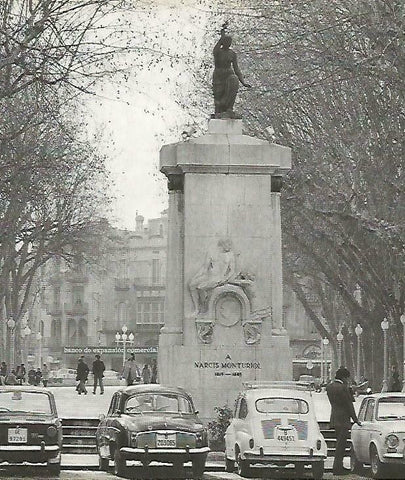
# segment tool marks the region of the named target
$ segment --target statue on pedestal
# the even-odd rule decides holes
[[[221,29],[221,36],[213,50],[215,67],[213,75],[213,89],[215,109],[215,118],[240,118],[233,110],[233,108],[239,86],[239,82],[247,88],[251,88],[251,86],[245,82],[242,74],[238,66],[236,53],[230,48],[232,41],[232,37],[226,34],[226,30],[229,22],[225,22]]]

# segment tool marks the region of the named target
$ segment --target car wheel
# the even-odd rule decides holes
[[[114,453],[114,474],[120,477],[125,477],[127,468],[126,467],[126,461],[122,456],[118,447],[116,447]]]
[[[99,470],[102,471],[108,471],[109,467],[109,460],[108,458],[104,458],[99,455]]]
[[[358,460],[353,448],[351,448],[350,457],[350,468],[351,472],[356,474],[361,473],[361,472],[363,468],[363,464]]]
[[[386,471],[386,466],[380,461],[377,449],[374,445],[371,445],[370,450],[370,458],[371,470],[371,474],[374,479],[380,479],[384,478]]]
[[[199,480],[203,478],[203,476],[205,468],[206,459],[206,455],[201,455],[192,459],[192,467],[193,479],[195,480]]]
[[[48,463],[47,468],[49,472],[52,476],[59,476],[61,471],[61,467],[60,463]]]
[[[305,464],[303,463],[296,463],[295,465],[294,474],[294,478],[299,479],[303,478],[304,476],[305,468]]]
[[[235,466],[235,462],[232,460],[226,457],[225,458],[225,466],[226,472],[230,473],[234,472]]]
[[[241,458],[241,456],[240,452],[238,452],[237,457],[237,472],[239,476],[244,477],[250,477],[251,469],[250,470],[250,465],[248,461]]]
[[[324,473],[324,462],[322,461],[318,462],[316,462],[312,464],[312,475],[314,480],[322,480]]]

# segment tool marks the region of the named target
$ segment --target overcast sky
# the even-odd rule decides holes
[[[167,189],[166,178],[159,171],[159,151],[162,145],[181,140],[181,133],[186,125],[194,121],[175,102],[176,91],[179,87],[178,68],[185,68],[180,65],[172,69],[168,63],[133,73],[128,83],[113,81],[106,82],[98,90],[98,95],[88,101],[89,114],[104,134],[104,150],[108,156],[108,165],[115,183],[114,194],[116,198],[112,220],[117,227],[134,229],[136,211],[148,218],[159,216],[161,211],[167,208]],[[156,24],[150,27],[166,32],[165,39],[169,38],[173,49],[177,49],[181,54],[187,53],[187,49],[194,50],[197,40],[201,39],[206,27],[203,20],[204,14],[194,7],[190,1],[191,8],[167,8],[164,4],[157,15],[152,21]],[[180,83],[183,92],[190,88],[186,71]],[[213,105],[207,105],[207,120],[211,111]],[[196,15],[202,15],[202,20],[196,24]],[[168,74],[172,77],[173,81],[167,81]]]

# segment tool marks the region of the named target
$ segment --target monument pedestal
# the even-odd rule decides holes
[[[168,177],[169,195],[169,223],[165,323],[160,335],[159,346],[159,378],[161,383],[183,386],[192,394],[202,417],[207,419],[215,416],[214,407],[228,403],[231,407],[244,381],[255,380],[283,380],[292,378],[292,363],[288,337],[282,323],[282,275],[280,201],[281,178],[291,167],[290,149],[242,134],[242,120],[210,120],[208,134],[186,142],[164,146],[161,151],[161,171]]]

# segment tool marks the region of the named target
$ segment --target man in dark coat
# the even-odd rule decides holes
[[[79,383],[76,388],[76,391],[77,389],[79,395],[82,393],[87,394],[87,390],[85,384],[87,380],[89,371],[89,369],[87,365],[84,361],[84,357],[80,357],[78,363],[76,375],[76,380],[80,382]]]
[[[103,380],[105,368],[104,362],[100,359],[100,355],[96,353],[95,358],[97,359],[93,362],[92,369],[93,374],[94,378],[93,394],[96,394],[97,383],[100,387],[100,394],[103,394],[104,392]]]
[[[351,418],[356,423],[360,425],[353,404],[353,397],[349,387],[350,372],[345,367],[340,367],[335,374],[335,380],[327,385],[326,390],[331,407],[330,428],[335,429],[336,435],[336,447],[333,468],[333,473],[337,475],[347,474],[351,472],[343,467],[343,462],[347,441],[351,427]]]

